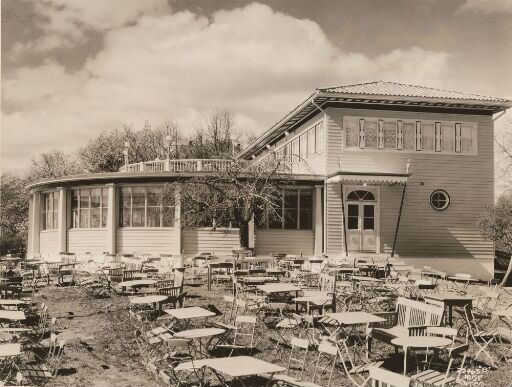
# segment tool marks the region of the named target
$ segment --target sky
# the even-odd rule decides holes
[[[471,92],[484,95],[512,98],[512,0],[264,0],[257,2],[226,0],[2,0],[1,37],[1,172],[22,173],[38,153],[55,149],[72,153],[99,133],[128,125],[139,130],[147,120],[153,127],[170,120],[176,122],[183,133],[191,133],[202,126],[210,112],[226,109],[230,111],[239,130],[254,134],[263,132],[317,88],[377,80],[394,81]],[[512,131],[512,114],[508,113],[496,122],[498,139]]]

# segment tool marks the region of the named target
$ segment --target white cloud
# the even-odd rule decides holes
[[[466,2],[461,6],[460,11],[464,12],[467,11],[471,11],[482,12],[486,14],[497,13],[512,13],[512,0],[466,0]]]
[[[4,168],[14,168],[18,164],[26,165],[28,158],[38,152],[56,147],[68,151],[75,149],[100,132],[127,124],[141,127],[146,119],[156,123],[169,119],[178,121],[184,130],[193,131],[211,110],[227,108],[233,112],[240,126],[254,132],[265,130],[295,106],[317,87],[381,79],[436,86],[440,84],[446,72],[448,57],[446,53],[427,51],[417,47],[392,51],[374,58],[355,52],[344,52],[331,43],[317,24],[308,20],[299,20],[259,4],[252,4],[247,7],[215,13],[211,20],[188,12],[172,14],[145,14],[134,24],[122,26],[119,20],[116,29],[107,29],[102,50],[79,71],[71,73],[57,63],[50,62],[38,67],[17,69],[3,84],[3,103],[10,108],[3,115],[3,148]],[[86,16],[89,24],[105,29],[107,24],[99,13]],[[26,151],[22,154],[17,150],[21,140]]]

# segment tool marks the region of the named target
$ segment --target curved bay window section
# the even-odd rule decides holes
[[[108,188],[88,188],[86,189],[76,189],[71,192],[71,208],[72,228],[105,228],[107,224],[108,210]]]
[[[136,186],[130,187],[121,187],[119,191],[119,227],[134,227],[149,228],[174,227],[174,198],[173,193],[161,186]]]

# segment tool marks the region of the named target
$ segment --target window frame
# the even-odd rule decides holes
[[[54,191],[49,191],[41,193],[41,200],[42,204],[40,207],[40,212],[41,216],[40,223],[40,231],[53,231],[58,230],[59,226],[59,220],[60,192],[57,190]],[[51,227],[48,226],[48,217],[51,212]],[[48,205],[50,203],[51,198],[51,211]],[[57,203],[57,208],[55,208],[55,203]]]
[[[274,230],[314,230],[314,213],[315,209],[314,196],[314,189],[309,187],[296,187],[294,188],[283,188],[281,196],[281,227],[270,227],[270,222],[271,222],[268,210],[264,215],[265,217],[264,222],[264,226],[259,229]],[[295,217],[296,225],[294,228],[285,227],[286,223],[285,214],[285,191],[297,191],[297,205]],[[309,191],[311,198],[311,208],[305,209],[301,207],[301,191]],[[301,212],[305,210],[310,210],[310,228],[301,228]]]
[[[70,218],[68,220],[70,225],[69,228],[75,230],[84,229],[82,230],[91,229],[107,229],[109,207],[108,198],[108,192],[109,188],[105,186],[83,186],[78,188],[71,188],[69,196],[70,200]],[[92,191],[96,189],[100,189],[100,207],[96,207],[100,209],[99,227],[91,227],[92,199]],[[87,226],[81,227],[80,224],[80,218],[82,209],[81,205],[82,197],[82,192],[87,190],[89,191],[87,213],[88,211],[87,220]],[[78,192],[77,202],[78,206],[74,209],[73,204],[73,193]],[[77,224],[75,227],[74,211],[77,211]],[[105,219],[105,223],[103,226],[103,217],[105,211],[108,217]]]
[[[429,203],[431,207],[435,210],[439,212],[444,211],[450,206],[451,202],[451,198],[447,191],[443,189],[434,189],[436,190],[432,191],[429,197]],[[445,205],[442,207],[436,207],[433,203],[433,196],[439,193],[445,195],[446,201]]]

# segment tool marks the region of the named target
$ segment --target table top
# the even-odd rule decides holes
[[[365,282],[383,282],[383,280],[377,278],[362,276],[352,276],[349,278],[355,281]]]
[[[22,311],[14,311],[4,310],[0,310],[0,319],[13,320],[25,320],[25,313]]]
[[[0,328],[0,332],[28,332],[33,330],[30,328],[11,327],[10,327],[6,327],[4,328]]]
[[[285,272],[285,271],[281,269],[270,268],[266,269],[267,274],[268,273],[279,274],[284,274]]]
[[[0,299],[0,305],[17,305],[26,304],[30,302],[28,301],[12,299]]]
[[[124,281],[119,283],[118,285],[122,287],[144,286],[147,286],[155,284],[158,281],[154,280],[132,280],[128,281]]]
[[[206,366],[231,377],[236,378],[245,377],[262,374],[272,374],[278,372],[282,372],[286,371],[286,368],[249,356],[234,356],[236,357],[213,358],[196,360],[192,362],[184,362],[177,366],[176,370],[200,368]]]
[[[366,312],[340,312],[336,313],[328,313],[325,315],[335,320],[342,325],[351,325],[366,324],[376,322],[382,322],[387,321],[383,318]]]
[[[465,301],[472,302],[474,298],[457,294],[445,293],[438,293],[436,294],[426,294],[425,293],[424,298],[432,299],[440,301]]]
[[[333,298],[332,297],[324,296],[301,296],[303,297],[298,297],[293,299],[294,302],[309,302],[314,304],[321,305],[325,304],[333,300]]]
[[[302,289],[294,285],[286,283],[268,283],[270,284],[258,285],[257,288],[265,293],[269,294],[272,293],[284,293],[300,291]]]
[[[508,308],[510,309],[506,309],[496,310],[492,311],[492,314],[497,316],[500,317],[511,317],[512,319],[512,308]]]
[[[18,343],[10,343],[8,344],[1,344],[0,347],[0,357],[4,357],[17,356],[21,354],[21,345]]]
[[[174,337],[181,338],[201,338],[206,337],[217,336],[223,334],[225,331],[225,329],[219,328],[197,328],[199,329],[194,329],[186,330],[175,333]]]
[[[406,336],[402,337],[399,337],[392,340],[391,344],[407,348],[436,348],[445,347],[452,344],[452,340],[446,338],[434,336]]]
[[[445,277],[449,280],[455,281],[466,282],[478,282],[479,280],[480,279],[469,277],[464,277],[450,276]]]
[[[131,298],[130,301],[131,304],[152,304],[164,301],[168,298],[164,295],[148,295],[150,296],[137,297]]]
[[[187,307],[185,308],[169,309],[165,309],[164,312],[179,320],[191,319],[195,318],[210,317],[214,316],[216,314],[204,308],[198,307]]]

